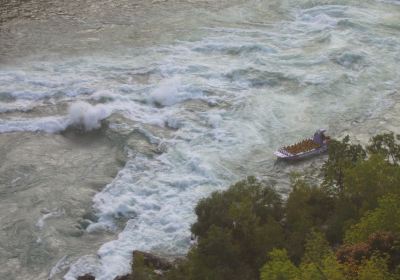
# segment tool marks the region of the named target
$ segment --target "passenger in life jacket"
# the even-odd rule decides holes
[[[319,129],[314,133],[313,140],[313,141],[319,145],[323,145],[326,141],[327,138],[326,137],[324,133],[327,130],[323,129]]]

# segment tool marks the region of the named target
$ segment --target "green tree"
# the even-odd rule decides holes
[[[355,165],[359,161],[366,159],[366,152],[361,145],[357,144],[351,144],[349,136],[347,136],[342,139],[342,141],[330,140],[328,150],[328,160],[323,164],[322,168],[322,172],[324,176],[324,185],[331,193],[336,195],[340,194],[344,187],[344,173],[346,169],[350,167]]]
[[[304,255],[302,259],[302,263],[314,263],[322,268],[324,258],[328,256],[333,255],[333,253],[323,233],[313,230],[310,234],[305,244],[305,251]]]
[[[378,205],[378,198],[389,193],[400,193],[400,167],[393,165],[386,161],[384,159],[381,155],[373,155],[367,160],[360,162],[356,165],[345,170],[344,185],[344,194],[358,210],[358,215],[353,218],[357,218],[367,211],[376,208]]]
[[[302,263],[300,266],[301,276],[301,280],[346,280],[344,265],[340,264],[333,255],[328,255],[321,260],[322,264],[321,266],[314,263]]]
[[[286,250],[282,249],[275,249],[269,253],[269,261],[262,267],[261,272],[261,280],[293,280],[300,279],[300,272],[298,268],[292,263],[288,257]]]
[[[305,280],[327,280],[327,279],[320,267],[314,263],[310,262],[312,263],[303,263],[299,265],[300,273],[301,277],[298,279]]]
[[[365,261],[361,267],[358,273],[358,280],[389,280],[394,279],[393,275],[389,272],[387,264],[387,262],[384,258],[373,256],[373,257]]]
[[[339,263],[333,254],[331,255],[326,256],[323,262],[323,272],[327,280],[344,280],[346,279],[345,274],[345,270],[346,270],[345,266]]]
[[[340,280],[345,279],[342,269],[342,265],[338,263],[323,233],[313,230],[307,240],[305,246],[305,252],[300,267],[302,280],[319,280],[317,279],[326,280]]]
[[[206,236],[200,239],[197,247],[193,251],[191,256],[192,266],[191,275],[188,275],[188,279],[199,280],[215,280],[219,279],[223,280],[238,279],[253,279],[246,276],[249,275],[249,269],[239,258],[241,249],[234,241],[232,234],[230,230],[218,227],[214,225],[210,227],[210,228]]]
[[[254,211],[252,201],[244,196],[241,202],[231,204],[229,208],[230,217],[234,221],[231,230],[236,245],[237,243],[241,249],[238,256],[241,260],[241,262],[249,265],[254,272],[258,272],[259,268],[266,262],[265,253],[277,246],[281,246],[284,242],[284,235],[282,227],[279,222],[275,220],[273,216],[259,217]]]
[[[400,234],[400,195],[391,194],[379,199],[379,207],[373,210],[366,213],[357,224],[353,225],[345,234],[345,242],[352,244],[359,242],[366,241],[370,235],[376,232],[381,231],[387,231],[392,232],[396,234]]]
[[[267,187],[255,178],[250,176],[244,180],[240,181],[233,185],[227,190],[223,192],[213,192],[210,197],[201,200],[197,205],[195,209],[197,220],[191,227],[192,233],[199,237],[205,236],[210,226],[215,225],[222,227],[231,228],[235,225],[236,222],[232,216],[233,211],[232,206],[246,201],[250,202],[252,212],[259,218],[261,223],[266,222],[271,217],[278,221],[282,219],[283,215],[282,206],[282,201],[280,196],[274,189]]]
[[[367,147],[368,152],[374,154],[380,154],[384,156],[387,160],[395,164],[398,164],[400,160],[400,143],[398,142],[400,139],[400,135],[395,136],[393,132],[388,132],[390,133],[385,133],[377,135],[371,138],[370,143]]]
[[[335,174],[340,174],[340,189],[332,182],[336,181],[325,178],[322,188],[327,190],[332,196],[334,203],[334,210],[327,222],[326,232],[328,240],[333,244],[337,244],[341,242],[345,231],[353,224],[367,211],[376,208],[378,198],[388,193],[399,193],[400,179],[400,167],[390,163],[380,154],[373,154],[366,160],[362,148],[349,144],[348,139],[346,139],[341,143],[331,146],[332,153],[339,158],[338,152],[333,150],[337,147],[341,152],[348,150],[349,156],[344,158],[331,161],[330,157],[322,170],[331,170],[324,175]],[[349,155],[353,154],[353,158]],[[339,167],[339,171],[335,170]]]
[[[280,196],[275,190],[267,187],[253,177],[248,178],[233,185],[227,191],[214,193],[209,197],[199,202],[195,210],[198,217],[197,222],[192,225],[192,231],[198,238],[198,246],[191,252],[189,262],[185,264],[186,270],[190,274],[187,279],[254,279],[258,277],[260,267],[267,261],[267,253],[275,247],[282,247],[284,243],[284,233],[280,222],[283,218],[282,203]]]
[[[294,182],[292,191],[289,195],[285,208],[286,218],[285,222],[286,240],[286,248],[292,260],[298,263],[303,255],[304,251],[304,245],[307,237],[313,228],[320,229],[324,228],[327,220],[334,211],[334,201],[325,190],[314,186],[311,186],[302,180],[298,180]]]

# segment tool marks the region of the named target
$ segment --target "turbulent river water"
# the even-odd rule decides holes
[[[294,142],[313,133],[316,128],[325,127],[334,138],[349,134],[363,143],[373,134],[388,130],[399,132],[400,36],[400,1],[303,1],[253,0],[245,1],[167,0],[163,1],[93,0],[87,1],[3,0],[0,9],[0,264],[0,279],[72,279],[89,272],[101,280],[108,280],[129,272],[132,250],[139,249],[167,256],[180,256],[190,247],[190,226],[195,218],[193,209],[198,200],[247,175],[256,175],[284,193],[289,189],[288,176],[292,170],[315,169],[324,157],[292,165],[276,162],[272,154],[277,147]]]

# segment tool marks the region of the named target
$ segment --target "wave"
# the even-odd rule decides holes
[[[294,81],[296,82],[298,80],[294,77],[290,77],[287,73],[267,71],[254,68],[250,66],[250,68],[241,69],[237,69],[225,74],[225,77],[231,81],[242,83],[246,83],[249,87],[259,87],[270,86],[270,87],[282,85],[283,82]]]
[[[84,102],[76,102],[70,106],[69,111],[68,119],[69,121],[69,125],[87,131],[89,131],[100,128],[102,120],[106,119],[112,112],[109,107],[101,104],[96,105],[92,105],[88,103]]]
[[[220,54],[235,55],[239,55],[253,53],[263,53],[270,54],[278,52],[272,47],[265,45],[253,43],[237,44],[220,44],[213,42],[215,43],[209,43],[193,48],[193,51],[208,54]]]
[[[0,120],[0,133],[21,132],[34,132],[57,133],[61,132],[70,127],[73,127],[85,131],[89,131],[100,128],[101,124],[101,121],[111,115],[112,111],[109,107],[101,104],[97,105],[93,105],[80,101],[70,105],[68,116],[53,116],[25,119],[18,119]]]
[[[156,88],[152,91],[151,91],[147,97],[147,101],[150,103],[160,107],[170,106],[189,100],[200,99],[206,99],[206,98],[201,90],[191,89],[183,86],[181,80],[175,77],[162,80]]]
[[[1,102],[0,100],[0,113],[22,112],[27,112],[33,109],[37,104],[34,105],[34,104],[27,102],[23,102],[19,101],[15,102]]]
[[[365,55],[359,53],[349,52],[344,52],[340,54],[334,54],[330,56],[333,58],[331,58],[333,62],[337,64],[346,68],[354,69],[359,69],[367,65],[366,61],[365,60]]]
[[[69,123],[68,119],[64,117],[56,117],[52,116],[50,117],[46,117],[31,119],[2,120],[0,120],[0,133],[21,132],[35,132],[56,133],[64,130],[68,127]]]
[[[205,195],[212,189],[216,189],[220,183],[216,178],[213,170],[194,153],[188,150],[184,152],[175,151],[171,154],[163,154],[152,160],[140,154],[134,159],[127,162],[126,166],[122,169],[112,183],[107,186],[102,192],[97,194],[94,199],[95,207],[99,219],[87,227],[88,232],[95,232],[103,230],[115,230],[117,226],[116,222],[122,217],[129,219],[123,231],[118,235],[118,239],[104,244],[98,251],[100,265],[93,270],[93,266],[86,267],[82,265],[87,261],[84,257],[73,265],[65,277],[66,280],[75,279],[76,275],[82,275],[86,273],[92,273],[97,279],[102,280],[114,279],[118,275],[129,273],[132,248],[146,250],[150,248],[177,254],[183,254],[190,243],[189,232],[190,224],[194,215],[191,210],[197,200]],[[174,156],[181,157],[179,161]]]

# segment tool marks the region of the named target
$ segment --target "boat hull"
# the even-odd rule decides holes
[[[283,153],[279,151],[277,151],[274,153],[278,158],[286,160],[298,160],[307,158],[318,155],[324,153],[328,150],[328,145],[326,144],[323,145],[315,149],[313,149],[309,151],[303,152],[296,154]]]

